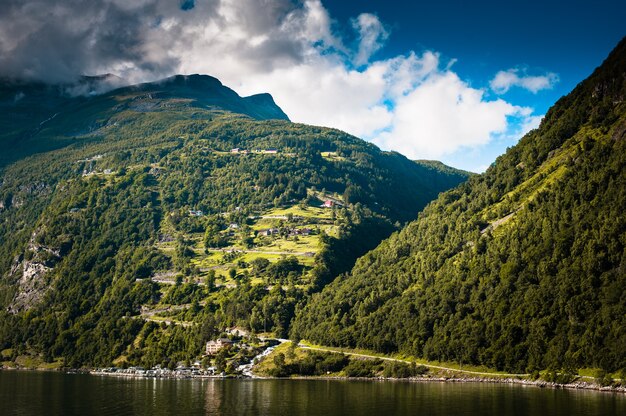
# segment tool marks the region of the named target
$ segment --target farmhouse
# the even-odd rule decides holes
[[[291,236],[295,236],[299,235],[306,236],[310,235],[311,231],[309,228],[302,228],[300,229],[294,228],[290,230],[289,235]]]
[[[219,351],[224,348],[229,348],[233,345],[233,341],[227,338],[218,338],[220,339],[208,341],[206,344],[206,355],[211,355],[215,354]]]
[[[269,228],[271,229],[267,229],[261,230],[259,231],[259,235],[264,236],[268,236],[275,235],[279,233],[279,230],[275,228]]]

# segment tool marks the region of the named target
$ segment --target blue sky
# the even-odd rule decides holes
[[[374,58],[394,56],[410,50],[438,50],[446,59],[457,59],[454,69],[477,86],[486,85],[496,72],[502,69],[525,66],[532,72],[540,73],[552,70],[559,74],[559,82],[554,88],[538,95],[523,93],[514,88],[508,94],[523,105],[533,104],[543,112],[562,95],[569,91],[599,65],[622,37],[626,36],[626,2],[617,0],[579,1],[529,1],[516,3],[513,7],[503,1],[486,1],[396,2],[380,0],[359,1],[325,0],[323,4],[342,27],[346,28],[350,19],[362,12],[374,13],[389,28],[390,34],[384,48],[378,51]]]
[[[337,128],[414,159],[436,159],[457,167],[480,173],[538,122],[550,106],[591,73],[626,33],[626,2],[614,0],[585,1],[528,1],[524,2],[480,1],[415,2],[322,0],[96,0],[10,0],[0,15],[0,76],[23,77],[51,82],[69,81],[81,75],[114,73],[117,85],[157,80],[175,74],[210,74],[242,95],[270,92],[292,121]]]
[[[408,50],[420,51],[429,50],[439,52],[444,60],[455,60],[452,69],[473,87],[488,89],[486,99],[502,98],[514,104],[533,108],[535,114],[542,115],[562,96],[568,93],[597,67],[626,33],[626,2],[617,0],[583,1],[530,1],[513,3],[498,1],[393,2],[382,0],[372,0],[365,2],[338,0],[325,0],[324,5],[342,28],[348,27],[347,23],[358,13],[367,12],[375,14],[386,26],[390,32],[385,45],[372,58],[382,59],[404,53]],[[492,140],[488,145],[468,148],[441,157],[443,162],[479,172],[517,140],[513,139]],[[517,69],[529,75],[555,74],[559,78],[551,87],[535,92],[519,87],[511,87],[505,94],[496,94],[489,89],[489,83],[500,70]]]

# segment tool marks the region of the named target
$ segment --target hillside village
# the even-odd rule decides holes
[[[259,338],[254,336],[248,331],[242,328],[235,327],[227,329],[220,337],[206,341],[203,355],[194,361],[180,362],[172,361],[166,366],[159,364],[149,368],[135,366],[109,367],[101,368],[90,371],[93,375],[109,375],[125,377],[170,378],[243,377],[253,377],[252,369],[254,365],[273,351],[276,346],[285,341],[268,338]]]
[[[163,224],[158,246],[164,253],[171,254],[175,251],[177,239],[185,239],[191,251],[190,264],[194,267],[192,280],[201,284],[209,271],[213,270],[217,279],[216,284],[233,284],[230,270],[234,269],[240,274],[249,276],[259,270],[253,266],[268,261],[272,263],[287,257],[295,257],[300,265],[304,267],[304,277],[308,267],[312,266],[312,259],[320,248],[320,239],[322,235],[337,235],[340,223],[338,210],[344,206],[337,196],[324,195],[318,192],[311,191],[310,204],[287,205],[262,212],[251,212],[244,207],[236,207],[233,212],[211,215],[206,214],[201,210],[192,208],[188,210],[189,220],[203,224],[211,223],[206,232],[184,233],[177,232],[170,224]]]

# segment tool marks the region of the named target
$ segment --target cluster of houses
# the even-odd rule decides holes
[[[308,228],[290,228],[287,234],[291,237],[296,236],[307,236],[311,234],[312,230]],[[280,234],[280,229],[276,228],[271,228],[267,229],[259,230],[258,235],[265,236],[271,236]]]
[[[93,167],[90,165],[88,169],[83,170],[82,175],[83,177],[88,176],[95,175],[99,174],[110,175],[114,173],[112,169],[105,169],[102,171],[93,170]]]
[[[277,228],[271,228],[267,229],[263,229],[258,232],[258,235],[265,236],[279,235],[279,229]]]
[[[207,362],[206,360],[201,361],[197,360],[195,362],[186,364],[180,363],[174,368],[167,368],[161,365],[157,365],[149,369],[137,366],[127,368],[111,367],[98,369],[91,371],[92,374],[101,375],[110,375],[126,377],[161,378],[198,378],[223,377],[228,376],[222,372],[220,374],[215,366],[206,366]],[[264,340],[263,352],[259,355],[260,348],[249,344],[245,339],[251,335],[249,331],[240,327],[232,327],[225,330],[225,334],[231,338],[221,337],[207,342],[205,348],[205,357],[215,356],[219,351],[236,347],[237,350],[245,350],[249,351],[247,361],[251,355],[261,356],[264,356],[272,350],[267,348],[278,343],[271,344]],[[248,364],[243,364],[238,362],[237,372],[246,376],[251,376],[250,370],[252,365],[252,361]]]
[[[179,366],[175,369],[171,370],[158,365],[150,369],[146,369],[142,367],[135,367],[123,368],[111,367],[98,369],[92,372],[92,374],[101,375],[111,375],[127,377],[167,378],[190,378],[213,377],[218,375],[214,366],[203,369],[200,362],[196,362],[190,367]]]
[[[310,228],[288,228],[287,235],[291,237],[296,236],[307,236],[313,233]],[[257,235],[262,236],[273,236],[281,234],[281,229],[277,228],[269,228],[267,229],[262,229],[257,232]],[[240,225],[236,223],[230,223],[227,228],[228,230],[228,235],[234,235],[234,230],[240,229]]]
[[[251,153],[272,154],[276,154],[279,152],[275,149],[252,150],[252,151],[245,149],[238,148],[234,148],[230,150],[230,153],[235,154],[247,154]]]

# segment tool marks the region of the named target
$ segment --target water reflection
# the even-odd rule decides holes
[[[626,415],[626,395],[588,391],[542,389],[517,385],[461,384],[359,381],[301,380],[184,380],[134,379],[10,371],[0,371],[0,415],[255,415],[317,415],[324,416],[347,415],[497,415],[507,416],[528,415],[566,415],[570,416],[595,415]]]

